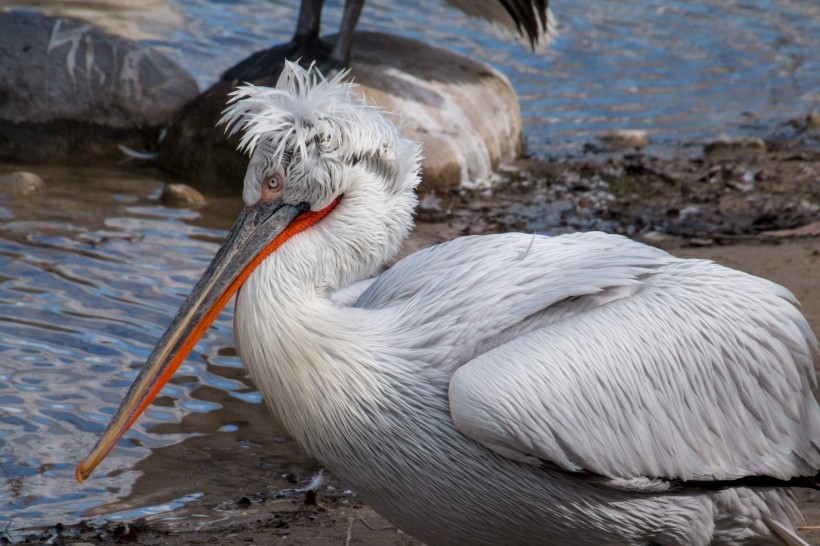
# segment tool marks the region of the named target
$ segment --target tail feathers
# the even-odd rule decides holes
[[[780,540],[784,546],[811,546],[803,540],[793,531],[781,523],[763,514],[763,519],[765,523],[774,536]]]

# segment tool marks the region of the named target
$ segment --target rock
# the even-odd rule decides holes
[[[506,77],[484,64],[407,38],[371,32],[358,32],[356,36],[352,62],[354,80],[369,102],[400,114],[403,122],[402,132],[405,137],[421,141],[424,147],[422,191],[444,191],[457,187],[486,185],[498,163],[517,157],[521,151],[521,119],[517,96]],[[208,192],[237,194],[240,190],[248,160],[235,150],[237,139],[227,140],[222,127],[215,128],[225,104],[227,94],[234,89],[234,82],[224,80],[217,83],[185,107],[172,123],[160,149],[160,166],[198,182],[197,187]],[[275,85],[278,73],[255,81],[257,85]]]
[[[189,206],[198,207],[206,204],[206,199],[199,191],[192,187],[185,184],[177,183],[166,183],[160,197],[160,201],[167,206],[176,207],[184,207]]]
[[[648,231],[640,235],[639,239],[643,242],[655,246],[669,246],[673,243],[680,243],[681,239],[682,238],[661,232],[652,230],[654,231]]]
[[[807,129],[813,131],[820,130],[820,111],[813,111],[806,116],[805,125]]]
[[[85,22],[48,16],[30,11],[0,12],[0,159],[38,163],[73,161],[102,156],[119,157],[118,144],[144,150],[156,142],[159,131],[185,103],[197,95],[198,87],[193,78],[179,66],[156,51],[132,41],[103,32]]]
[[[596,137],[600,140],[611,150],[634,149],[640,149],[646,147],[649,143],[649,137],[646,131],[642,130],[626,129],[620,129],[601,133]]]
[[[766,152],[767,147],[765,143],[762,139],[755,137],[739,137],[735,138],[721,138],[707,143],[704,147],[704,153],[711,155],[728,152],[746,151],[757,152]]]
[[[5,197],[15,197],[24,196],[39,192],[45,189],[45,183],[41,177],[34,173],[21,171],[0,175],[0,196]]]

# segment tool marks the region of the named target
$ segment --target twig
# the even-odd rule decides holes
[[[347,531],[347,535],[345,543],[345,546],[349,546],[352,538],[352,529],[354,521],[354,517],[348,517],[349,523]]]

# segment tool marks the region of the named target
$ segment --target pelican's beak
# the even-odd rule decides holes
[[[319,221],[340,201],[338,197],[329,207],[317,212],[310,212],[307,205],[284,205],[281,200],[260,203],[245,208],[202,277],[186,300],[151,354],[121,403],[117,412],[89,455],[78,464],[75,475],[78,481],[83,482],[91,473],[159,393],[213,322],[230,299],[258,265],[288,239]]]

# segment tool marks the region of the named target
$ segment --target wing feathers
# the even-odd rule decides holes
[[[793,476],[813,474],[820,465],[820,414],[809,389],[815,383],[809,345],[817,342],[786,291],[768,282],[706,262],[680,261],[663,266],[645,280],[642,290],[527,333],[474,358],[455,373],[450,384],[451,413],[458,428],[477,441],[521,460],[536,458],[551,461],[570,471],[585,470],[615,479],[652,478],[687,480],[729,480],[758,475],[786,480]]]
[[[450,412],[456,427],[468,436],[507,457],[539,466],[544,460],[572,472],[587,471],[632,487],[661,480],[695,481],[732,480],[750,476],[769,476],[783,480],[802,475],[814,475],[820,466],[820,411],[809,389],[816,384],[811,351],[818,343],[787,290],[770,282],[705,261],[676,259],[664,252],[620,237],[590,232],[550,238],[519,234],[462,238],[412,255],[378,278],[358,299],[356,306],[385,310],[382,322],[394,325],[397,332],[414,331],[414,358],[423,353],[429,360],[420,372],[450,385]]]

